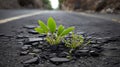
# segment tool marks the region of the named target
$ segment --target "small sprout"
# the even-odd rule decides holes
[[[49,18],[48,19],[47,26],[46,23],[45,25],[43,21],[39,20],[38,22],[40,26],[40,27],[35,28],[35,32],[36,31],[41,34],[46,34],[47,35],[46,39],[49,44],[54,45],[58,45],[62,40],[63,38],[64,40],[64,37],[74,30],[74,27],[70,27],[66,29],[65,29],[63,25],[58,26],[58,28],[57,27],[55,20],[51,17]],[[58,30],[56,31],[57,28]],[[49,35],[50,34],[52,35]]]
[[[66,57],[69,58],[71,59],[73,57],[71,55],[72,53],[77,47],[82,46],[83,42],[84,44],[84,39],[81,35],[77,35],[73,33],[72,34],[72,35],[70,39],[64,40],[65,42],[65,46],[71,49],[69,51],[69,56]]]
[[[73,33],[71,39],[67,40],[63,40],[65,41],[65,46],[71,48],[71,49],[75,49],[80,46],[82,46],[83,42],[84,42],[84,38],[80,35],[77,35]]]
[[[74,49],[70,49],[69,51],[69,55],[67,57],[68,59],[72,59],[72,53]]]

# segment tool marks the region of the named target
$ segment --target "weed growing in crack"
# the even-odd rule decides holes
[[[71,48],[71,49],[75,49],[80,46],[82,46],[82,45],[84,41],[84,39],[82,35],[77,35],[73,33],[72,32],[71,38],[66,40],[64,40],[65,44],[65,46]]]
[[[69,56],[68,54],[67,58],[72,59],[72,52],[78,48],[78,47],[82,47],[87,46],[90,42],[89,40],[85,45],[84,41],[85,43],[84,38],[82,35],[73,34],[75,33],[73,32],[75,28],[73,27],[68,27],[66,30],[65,27],[63,25],[59,25],[57,28],[56,21],[51,17],[49,17],[46,25],[43,21],[39,20],[38,19],[38,23],[40,26],[36,28],[35,27],[35,31],[39,32],[37,33],[48,35],[46,36],[46,40],[50,45],[54,46],[59,44],[63,41],[65,43],[65,47],[66,47],[70,48],[69,52]],[[66,37],[71,31],[72,33],[67,39]]]
[[[71,38],[67,39],[64,40],[65,44],[66,47],[70,48],[69,52],[69,56],[66,57],[71,59],[72,57],[71,58],[72,51],[76,49],[78,47],[83,45],[84,41],[84,39],[82,35],[79,35],[75,34],[72,32]]]
[[[40,26],[40,27],[35,28],[35,32],[36,31],[41,34],[46,34],[47,35],[46,39],[49,44],[52,45],[57,45],[61,42],[64,37],[65,36],[69,34],[70,32],[74,30],[74,27],[70,27],[66,29],[65,29],[63,25],[58,26],[58,30],[56,30],[57,28],[56,22],[51,16],[49,19],[48,17],[47,26],[46,23],[45,25],[43,21],[39,20],[38,22]]]

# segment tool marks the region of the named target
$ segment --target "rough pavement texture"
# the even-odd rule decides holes
[[[22,46],[20,42],[19,44],[17,40],[16,41],[16,37],[21,31],[25,34],[29,34],[25,31],[27,31],[23,26],[27,24],[28,25],[37,25],[37,20],[39,19],[45,21],[43,22],[47,22],[48,17],[52,16],[53,17],[54,17],[57,22],[58,25],[61,24],[65,25],[66,27],[71,26],[75,26],[77,32],[85,32],[91,34],[92,36],[99,37],[109,37],[120,36],[120,25],[119,23],[108,20],[102,18],[98,18],[87,16],[81,15],[79,14],[69,13],[61,11],[48,11],[50,12],[43,13],[39,15],[26,18],[12,21],[8,23],[6,23],[0,24],[0,67],[22,67],[24,66],[20,63],[25,59],[22,58],[26,58],[24,56],[22,57],[19,56],[20,47]],[[102,53],[107,54],[99,57],[94,58],[92,57],[85,58],[87,57],[80,58],[79,60],[66,63],[62,64],[58,66],[57,66],[53,64],[47,64],[47,63],[36,65],[30,66],[33,67],[67,67],[119,67],[120,65],[120,56],[118,52],[120,52],[120,49],[117,50],[119,51],[110,50],[106,50],[106,53],[104,52]],[[102,47],[108,48],[113,47],[120,47],[120,41],[114,41],[116,42],[108,43]],[[33,37],[35,36],[30,36]],[[7,14],[6,16],[8,16]],[[29,58],[28,56],[27,58]],[[19,12],[18,13],[19,15]]]

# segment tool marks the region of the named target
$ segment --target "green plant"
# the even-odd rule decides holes
[[[69,56],[67,56],[67,58],[72,59],[72,56],[71,55],[74,50],[78,47],[80,46],[83,47],[87,46],[91,41],[89,39],[86,44],[85,42],[84,39],[85,38],[81,35],[79,35],[75,34],[72,32],[71,38],[70,38],[66,40],[64,40],[65,44],[66,47],[70,48],[69,52]]]
[[[73,57],[71,55],[73,50],[74,50],[78,47],[83,45],[84,41],[84,39],[82,35],[79,35],[75,34],[72,32],[71,38],[64,40],[65,44],[66,47],[70,48],[69,52],[69,56],[66,57],[70,59]]]
[[[70,39],[64,40],[65,42],[65,46],[71,48],[71,49],[75,49],[83,44],[84,40],[83,36],[81,35],[77,35],[73,33],[72,34]]]
[[[74,27],[70,27],[66,29],[65,28],[63,25],[59,25],[57,29],[56,21],[51,17],[49,17],[47,22],[47,26],[46,23],[45,25],[43,21],[39,20],[38,21],[38,25],[39,23],[40,27],[35,28],[35,32],[36,31],[41,34],[46,34],[47,35],[46,38],[47,42],[52,45],[57,45],[61,42],[64,37],[65,36],[69,34],[70,32],[74,30]]]

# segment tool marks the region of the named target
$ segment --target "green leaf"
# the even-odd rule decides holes
[[[59,36],[64,30],[64,26],[62,25],[61,24],[58,28],[57,36],[58,35]]]
[[[45,32],[44,31],[42,28],[38,27],[36,28],[34,28],[34,30],[41,34]]]
[[[54,33],[56,30],[56,26],[57,28],[55,20],[54,20],[51,16],[48,20],[47,24],[51,33]]]
[[[75,29],[74,27],[70,27],[66,29],[61,33],[61,36],[64,36],[68,34]]]
[[[39,20],[38,21],[38,22],[40,26],[45,32],[46,33],[48,33],[48,28],[44,23],[43,21]]]

